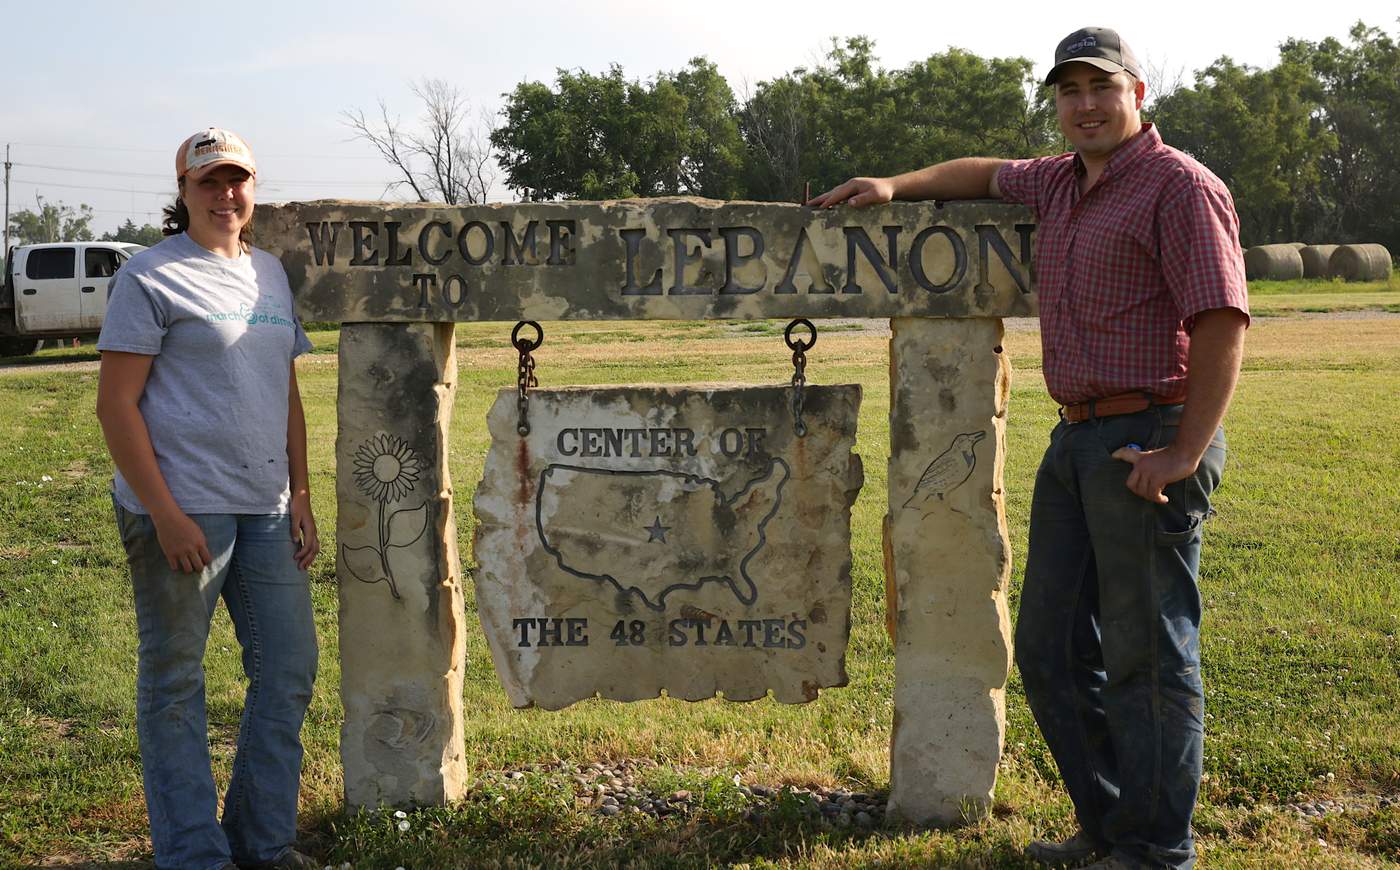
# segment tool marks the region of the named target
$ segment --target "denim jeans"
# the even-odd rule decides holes
[[[1131,464],[1110,457],[1113,450],[1133,442],[1148,450],[1172,443],[1182,412],[1178,406],[1155,406],[1143,412],[1056,426],[1037,475],[1031,513],[1029,552],[1015,638],[1016,657],[1030,707],[1059,768],[1083,831],[1118,856],[1145,866],[1190,867],[1196,858],[1190,825],[1202,770],[1203,704],[1199,646],[1201,601],[1197,585],[1202,523],[1209,513],[1209,498],[1220,479],[1225,457],[1224,430],[1218,431],[1194,475],[1165,488],[1168,504],[1149,503],[1125,487]]]
[[[277,858],[294,842],[302,751],[299,733],[311,697],[318,655],[307,574],[296,567],[288,515],[192,514],[204,533],[213,561],[196,575],[170,570],[150,518],[116,506],[116,518],[131,570],[138,634],[137,725],[146,800],[157,867],[218,868],[230,861],[251,865]],[[229,610],[242,651],[242,665],[248,681],[232,775],[220,824],[208,745],[203,658],[212,616],[220,596]]]

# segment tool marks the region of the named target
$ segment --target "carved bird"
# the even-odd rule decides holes
[[[947,494],[963,484],[971,475],[976,466],[975,445],[986,437],[986,430],[959,434],[945,451],[932,460],[921,476],[904,508],[909,508],[917,500],[922,504],[935,495],[941,502]]]

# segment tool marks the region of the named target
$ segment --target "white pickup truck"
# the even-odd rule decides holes
[[[0,357],[33,354],[42,339],[62,339],[95,336],[100,330],[105,312],[111,278],[125,261],[145,246],[119,242],[60,242],[11,247],[6,258],[3,285],[0,289]]]

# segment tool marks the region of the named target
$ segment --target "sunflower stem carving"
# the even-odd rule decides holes
[[[425,465],[417,453],[401,438],[380,432],[366,440],[353,456],[354,476],[357,488],[377,505],[377,544],[360,547],[341,546],[344,564],[357,580],[370,584],[386,582],[395,600],[402,600],[389,557],[391,548],[405,548],[417,542],[426,530],[428,516],[426,499],[415,508],[388,510],[388,505],[402,500],[413,491]]]

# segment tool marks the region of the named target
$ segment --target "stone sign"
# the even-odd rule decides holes
[[[948,824],[963,818],[969,809],[990,807],[1005,726],[1004,687],[1010,664],[1010,628],[1007,605],[1010,559],[1002,484],[1010,367],[1002,348],[1003,328],[998,320],[967,321],[901,318],[891,322],[891,430],[886,527],[886,573],[893,592],[895,663],[894,721],[891,742],[890,814],[919,824]]]
[[[994,201],[956,204],[892,203],[878,208],[817,210],[795,205],[673,198],[600,202],[453,206],[326,201],[260,208],[255,222],[257,243],[279,255],[297,292],[298,313],[306,320],[365,321],[428,321],[938,316],[943,317],[995,317],[1033,314],[1030,270],[1033,223],[1026,209]]]
[[[328,202],[257,206],[254,242],[282,258],[303,320],[341,322],[337,457],[342,737],[347,802],[354,807],[445,803],[462,796],[466,780],[462,693],[466,631],[446,444],[455,385],[454,322],[487,320],[891,317],[889,486],[884,548],[895,662],[890,814],[917,823],[950,824],[990,808],[1004,729],[1004,689],[1011,654],[1006,594],[1010,558],[1001,488],[1009,367],[1001,346],[1002,317],[1036,314],[1031,249],[1035,227],[1030,210],[997,202],[893,203],[878,208],[815,210],[790,204],[663,199],[469,206]],[[478,494],[477,597],[493,656],[512,703],[557,707],[594,694],[627,699],[656,696],[809,699],[822,687],[840,685],[849,619],[849,510],[862,478],[852,447],[858,393],[854,387],[811,388],[806,438],[793,438],[785,386],[760,390],[624,389],[533,393],[531,435],[517,437],[514,392],[504,393],[489,419],[494,444]]]
[[[446,446],[457,372],[452,324],[366,324],[345,324],[340,331],[337,456],[337,558],[341,695],[346,715],[340,742],[347,800],[354,806],[439,804],[457,797],[465,786],[464,742],[461,728],[465,621]]]
[[[860,390],[858,385],[806,387],[802,410],[806,435],[795,435],[791,387],[621,387],[530,391],[527,436],[518,434],[517,391],[503,390],[487,417],[492,444],[476,496],[477,603],[498,672],[514,705],[556,709],[595,695],[628,701],[667,695],[694,701],[721,693],[729,700],[753,700],[772,692],[776,700],[792,703],[814,700],[821,688],[845,685],[850,603],[850,509],[864,479],[859,458],[853,452]]]

